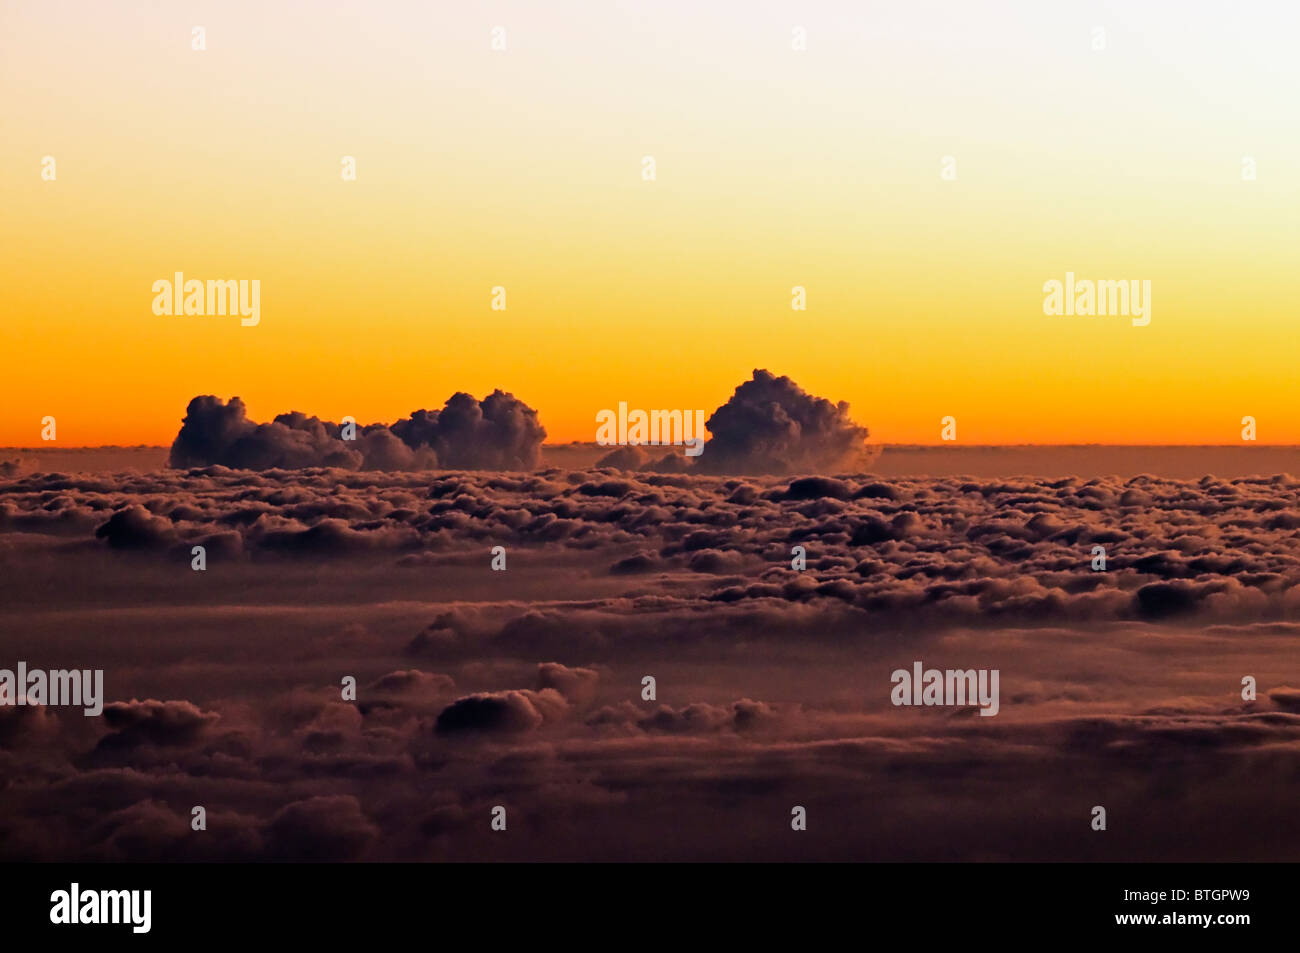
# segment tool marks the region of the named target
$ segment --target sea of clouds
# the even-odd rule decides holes
[[[43,706],[0,707],[0,857],[7,859],[844,859],[1282,859],[1295,853],[1291,780],[1300,769],[1300,697],[1292,659],[1300,627],[1300,479],[1284,474],[1229,479],[929,477],[883,479],[859,468],[866,431],[837,405],[759,370],[708,420],[712,438],[697,462],[621,447],[587,470],[545,466],[538,415],[510,394],[455,395],[442,407],[341,439],[341,425],[293,413],[255,424],[237,398],[192,400],[165,470],[102,473],[0,471],[0,658],[48,668],[103,668],[106,701],[101,718]],[[1001,671],[1000,713],[890,706],[891,671],[917,662]],[[1093,806],[1108,808],[1108,831],[1090,829]],[[808,830],[791,831],[792,807],[807,809]],[[507,832],[489,827],[496,806],[507,808]],[[193,807],[204,806],[208,830],[191,828]],[[1259,682],[1257,698],[1241,697],[1243,676]]]

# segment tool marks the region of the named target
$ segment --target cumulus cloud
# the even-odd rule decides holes
[[[556,690],[571,703],[578,706],[589,705],[595,698],[599,674],[596,670],[582,667],[569,667],[553,661],[539,664],[538,673],[538,690],[550,688]]]
[[[634,445],[618,447],[601,457],[595,464],[596,468],[608,468],[624,470],[640,470],[648,468],[649,456],[640,446]]]
[[[155,516],[141,505],[133,504],[116,512],[96,530],[95,536],[105,539],[109,546],[116,549],[144,549],[160,547],[174,540],[176,535],[172,522],[165,518]]]
[[[515,733],[531,731],[540,727],[546,720],[560,717],[568,710],[568,703],[558,691],[547,688],[540,691],[522,690],[475,694],[458,699],[444,709],[437,717],[436,730],[441,735],[454,735],[480,733]]]
[[[262,470],[275,468],[290,469],[324,466],[357,469],[362,461],[362,454],[339,440],[339,425],[295,412],[279,415],[272,423],[256,423],[248,419],[245,405],[238,396],[226,403],[212,395],[194,397],[187,407],[180,431],[174,441],[169,456],[170,465],[177,468],[200,467],[215,464],[238,469]]]
[[[380,693],[398,694],[415,693],[433,694],[453,690],[455,686],[454,680],[445,675],[424,672],[417,669],[391,671],[369,684],[368,690]]]
[[[170,452],[169,464],[176,468],[219,466],[255,470],[331,467],[355,470],[486,469],[532,469],[538,466],[545,433],[536,412],[508,393],[497,390],[480,401],[463,392],[452,395],[441,410],[420,410],[392,425],[372,424],[357,427],[355,440],[344,440],[340,424],[295,412],[280,414],[270,424],[250,421],[241,398],[232,397],[228,403],[210,395],[192,398]]]
[[[546,433],[535,411],[510,394],[497,390],[479,402],[466,393],[456,393],[449,398],[441,411],[418,410],[408,418],[392,425],[391,430],[410,448],[432,448],[441,467],[453,469],[533,469],[540,464],[540,449]]]
[[[379,832],[364,814],[356,797],[347,795],[315,796],[288,804],[272,818],[267,831],[268,852],[271,858],[310,861],[348,860],[355,858]]]
[[[105,747],[132,747],[143,744],[166,746],[183,746],[193,744],[220,718],[218,714],[201,710],[190,702],[181,700],[167,701],[149,699],[141,701],[114,702],[104,706],[103,721],[113,732],[100,743]]]
[[[868,429],[851,421],[847,402],[836,403],[808,394],[787,376],[776,377],[767,370],[755,369],[752,379],[737,387],[732,397],[709,417],[707,424],[711,437],[696,465],[704,472],[725,473],[786,474],[853,469],[863,460]]]

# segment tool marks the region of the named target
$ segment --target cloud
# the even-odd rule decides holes
[[[349,795],[315,796],[286,805],[270,821],[267,831],[267,847],[270,858],[304,861],[333,861],[354,859],[380,832],[364,814],[357,797]]]
[[[362,454],[339,439],[339,426],[296,412],[280,415],[271,423],[255,423],[247,418],[245,405],[238,396],[225,403],[213,395],[194,397],[189,404],[179,432],[170,451],[169,464],[178,468],[200,467],[216,464],[233,468],[257,470],[317,467],[341,467],[356,470],[362,463]]]
[[[17,707],[6,705],[0,707],[0,749],[21,745],[27,745],[41,743],[56,735],[59,729],[57,716],[52,709],[42,705]]]
[[[1300,689],[1293,688],[1288,686],[1280,686],[1267,693],[1270,700],[1280,708],[1293,713],[1300,714]]]
[[[102,717],[105,725],[114,731],[101,741],[101,747],[133,747],[143,744],[166,746],[186,746],[194,743],[221,717],[216,713],[203,711],[189,701],[162,701],[151,699],[140,701],[134,699],[128,702],[113,702],[105,705]]]
[[[498,389],[479,402],[464,392],[452,394],[441,411],[417,411],[407,418],[392,425],[391,431],[412,449],[428,447],[436,454],[439,466],[450,469],[481,469],[524,470],[536,468],[541,461],[541,446],[546,434],[536,412],[514,396]]]
[[[1276,618],[1300,608],[1300,533],[1273,519],[1300,484],[1291,477],[1188,481],[1161,479],[896,479],[887,486],[863,476],[730,478],[703,474],[551,470],[519,475],[483,470],[441,475],[326,470],[249,472],[215,467],[132,475],[32,474],[4,484],[0,502],[0,560],[21,560],[53,545],[41,538],[100,538],[112,552],[133,550],[188,571],[190,546],[204,544],[210,568],[279,558],[391,559],[402,572],[482,565],[483,553],[497,543],[510,549],[512,563],[544,545],[550,554],[594,554],[603,577],[686,604],[704,604],[719,618],[719,604],[765,606],[834,600],[883,618],[999,624],[1010,619],[1047,619],[1062,611],[1080,619]],[[524,649],[576,651],[622,637],[615,622],[574,628],[537,605],[499,633],[500,642]],[[446,632],[431,632],[410,650],[416,655],[467,650]],[[1111,503],[1139,485],[1150,503],[1119,509]],[[1091,572],[1092,548],[1100,543],[1108,553],[1106,572]],[[805,548],[807,572],[790,571],[791,548]]]
[[[582,707],[590,704],[594,700],[599,679],[599,673],[594,669],[578,667],[569,667],[553,661],[539,664],[537,690],[552,689],[557,691],[575,706]]]
[[[497,390],[480,401],[465,393],[452,394],[442,410],[420,410],[392,425],[374,424],[356,427],[355,440],[344,440],[341,425],[297,412],[279,414],[271,424],[249,421],[243,401],[235,396],[227,403],[212,395],[192,398],[170,452],[169,465],[178,469],[217,465],[238,469],[259,470],[334,467],[353,470],[492,469],[534,469],[541,463],[541,446],[546,434],[536,412],[508,393]]]
[[[568,704],[560,693],[553,689],[544,689],[538,692],[522,690],[475,694],[458,699],[444,709],[437,717],[436,730],[440,735],[489,734],[508,734],[532,731],[540,727],[547,719],[560,716],[567,710]]]
[[[170,520],[152,514],[141,505],[133,504],[116,512],[102,525],[95,532],[96,537],[105,539],[110,547],[117,549],[146,549],[164,546],[175,539],[175,528]]]
[[[254,859],[470,860],[483,855],[491,806],[509,805],[511,835],[487,842],[508,859],[1043,859],[1286,859],[1297,840],[1265,837],[1294,814],[1291,779],[1300,768],[1300,692],[1287,675],[1300,622],[1300,532],[1275,517],[1295,509],[1297,478],[875,478],[863,474],[750,476],[585,470],[416,472],[324,469],[249,471],[216,466],[137,473],[26,473],[0,482],[0,574],[10,658],[51,666],[105,668],[105,716],[27,707],[0,710],[0,776],[24,781],[0,786],[0,860]],[[993,720],[889,705],[890,672],[920,659],[938,666],[1000,668],[1003,714]],[[1106,803],[1115,838],[1089,837],[1087,807]],[[791,804],[809,808],[808,838],[783,836]],[[206,574],[190,570],[188,545],[212,539]],[[189,830],[191,806],[208,807],[209,837]],[[508,547],[510,572],[489,569],[490,546]],[[1242,675],[1258,678],[1259,700],[1240,700]],[[342,674],[361,685],[356,702],[340,700]],[[1093,545],[1107,547],[1106,571],[1092,571]],[[657,678],[656,698],[642,697],[645,675]],[[791,566],[793,545],[804,547],[807,567]],[[870,817],[853,808],[866,799],[883,807]],[[1140,487],[1142,503],[1118,502]]]
[[[777,377],[766,370],[755,369],[752,379],[737,387],[733,396],[708,419],[707,426],[711,436],[696,464],[705,473],[788,474],[824,471],[835,472],[856,468],[864,458],[868,428],[852,423],[847,402],[836,403],[808,394],[787,376]]]
[[[391,671],[366,686],[368,691],[387,694],[404,694],[408,693],[431,694],[453,690],[455,686],[454,680],[446,675],[423,672],[417,669]]]
[[[656,459],[637,444],[618,447],[598,459],[593,466],[598,469],[603,468],[664,473],[679,473],[688,471],[691,467],[690,459],[680,452],[668,451]]]
[[[164,860],[187,838],[190,825],[163,803],[151,800],[145,800],[109,814],[90,834],[107,856],[119,860]]]

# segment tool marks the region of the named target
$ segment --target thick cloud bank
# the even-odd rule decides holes
[[[868,475],[743,478],[555,469],[536,472],[360,473],[340,468],[252,472],[213,467],[150,473],[34,474],[0,481],[0,668],[103,669],[103,717],[72,707],[1,706],[0,860],[1214,860],[1287,861],[1300,851],[1294,816],[1300,733],[1294,650],[1300,628],[1300,480],[1288,475],[1234,479],[882,479]],[[892,672],[918,663],[1000,671],[1000,714],[891,704]],[[791,806],[807,808],[808,830],[790,830]],[[508,834],[489,827],[495,806],[509,810]],[[1105,835],[1090,828],[1095,804],[1110,812]],[[193,806],[206,806],[207,831],[191,829]],[[491,568],[495,546],[508,551],[508,572]],[[193,546],[206,547],[206,570],[194,571]]]
[[[80,546],[188,565],[193,545],[207,546],[209,563],[370,555],[413,567],[463,559],[477,565],[493,545],[515,550],[545,546],[546,558],[588,553],[598,574],[656,580],[662,573],[713,582],[691,602],[710,604],[714,619],[733,609],[829,601],[883,618],[985,622],[1080,619],[1278,618],[1300,607],[1300,482],[1290,475],[1186,481],[1150,477],[1056,480],[943,478],[882,481],[868,475],[747,478],[602,470],[375,474],[328,468],[250,473],[217,466],[121,476],[41,474],[0,482],[0,546],[33,546],[37,537],[72,538]],[[790,571],[796,545],[804,551],[808,572]],[[668,586],[654,610],[682,597],[678,587]]]
[[[253,470],[335,467],[353,470],[419,470],[437,467],[456,469],[533,469],[541,463],[541,445],[546,433],[535,411],[511,395],[498,390],[480,401],[465,393],[452,394],[442,410],[419,410],[397,423],[357,426],[354,438],[345,440],[340,424],[295,412],[280,414],[271,424],[250,421],[241,398],[232,397],[228,404],[213,396],[198,396],[189,402],[183,424],[172,446],[169,461],[171,467],[182,468],[216,465]]]
[[[755,369],[752,379],[738,386],[733,396],[708,419],[707,426],[712,436],[697,464],[703,472],[724,473],[785,474],[815,472],[840,472],[853,469],[862,458],[868,430],[849,419],[849,405],[810,395],[787,376],[776,377],[766,370]]]

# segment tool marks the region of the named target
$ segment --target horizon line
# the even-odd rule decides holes
[[[872,449],[918,450],[949,449],[957,450],[1000,449],[1144,448],[1165,449],[1190,449],[1265,448],[1300,449],[1300,443],[1270,443],[1255,441],[1240,441],[1232,443],[1126,443],[1112,442],[1032,443],[969,443],[949,441],[933,443],[865,443],[865,447]],[[0,451],[49,452],[80,450],[169,450],[170,444],[68,444],[56,446],[0,446]],[[558,443],[542,443],[542,450],[576,447],[614,450],[624,446],[636,446],[654,449],[669,449],[682,445],[670,444],[622,444],[600,445],[593,441],[569,441]]]

